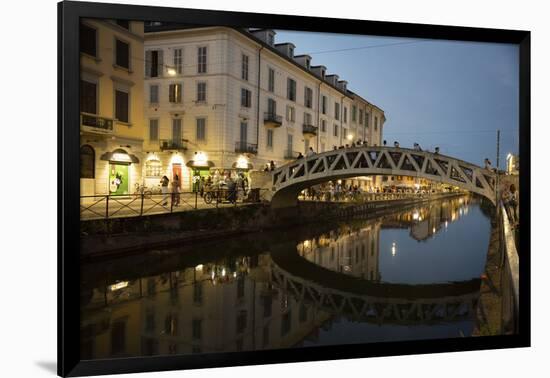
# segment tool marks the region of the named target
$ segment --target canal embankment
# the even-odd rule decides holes
[[[350,202],[326,202],[304,201],[294,208],[272,210],[268,203],[251,204],[247,206],[211,209],[136,217],[107,219],[85,220],[81,221],[80,255],[82,259],[95,259],[110,258],[139,253],[147,249],[166,248],[170,246],[202,242],[232,237],[243,234],[271,230],[282,230],[336,219],[359,216],[366,217],[377,216],[429,202],[464,195],[460,193],[447,193],[430,196],[392,200],[382,200],[362,203]]]

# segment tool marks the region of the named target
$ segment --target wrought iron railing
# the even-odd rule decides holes
[[[264,122],[267,123],[274,125],[282,125],[282,116],[278,115],[274,112],[265,112],[264,115]]]
[[[225,207],[245,206],[249,204],[266,202],[268,190],[264,189],[250,189],[244,190],[239,187],[232,190],[226,188],[214,189],[205,189],[193,192],[163,193],[138,192],[126,195],[93,195],[80,197],[80,214],[81,220],[102,219],[120,218],[198,210]]]
[[[303,132],[304,134],[308,134],[317,135],[318,129],[316,126],[308,124],[303,124]]]
[[[160,139],[159,142],[159,146],[161,150],[161,151],[168,150],[178,150],[183,151],[187,150],[187,141],[186,141],[182,139]]]
[[[81,126],[87,127],[100,130],[106,132],[113,132],[113,119],[108,118],[89,113],[81,112],[80,117],[80,122]]]
[[[237,141],[235,145],[235,152],[240,153],[246,153],[257,154],[258,152],[258,145],[241,141]]]

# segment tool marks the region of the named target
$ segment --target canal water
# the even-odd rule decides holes
[[[150,251],[138,256],[87,264],[81,268],[81,357],[91,359],[151,355],[207,353],[438,338],[467,337],[472,335],[481,274],[484,270],[490,234],[490,220],[475,197],[463,196],[423,204],[380,216],[334,221],[281,231],[261,233],[212,242]]]

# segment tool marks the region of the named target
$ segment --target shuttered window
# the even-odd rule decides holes
[[[97,47],[96,30],[93,28],[83,24],[80,24],[80,52],[96,57],[97,55]]]
[[[97,114],[97,84],[82,80],[80,82],[80,111],[83,112],[93,114]]]
[[[199,102],[205,102],[206,100],[206,89],[207,87],[205,82],[201,82],[197,83],[197,94],[196,101]]]
[[[197,72],[200,73],[206,73],[207,71],[207,48],[208,47],[204,46],[198,48],[198,61]]]
[[[181,103],[182,101],[182,84],[180,83],[174,83],[169,85],[169,102],[174,103]]]
[[[244,88],[242,88],[241,91],[241,106],[244,107],[251,107],[251,91]]]
[[[204,141],[206,138],[206,119],[204,118],[197,118],[196,121],[196,139],[199,141]]]
[[[150,97],[149,99],[151,104],[158,104],[159,102],[159,86],[155,84],[154,85],[150,85],[150,90],[149,95],[150,93]]]
[[[128,69],[130,68],[129,57],[130,52],[130,48],[129,44],[123,41],[116,39],[115,47],[116,49],[116,65],[120,67],[122,67]]]
[[[129,123],[129,93],[119,90],[115,90],[115,116],[118,121]]]
[[[145,68],[147,77],[158,77],[162,76],[163,70],[163,50],[149,50],[144,54],[146,55]]]
[[[242,57],[241,78],[244,80],[248,81],[249,65],[249,58],[248,56],[243,54]]]
[[[150,141],[158,141],[159,138],[159,134],[158,119],[151,119],[149,122],[149,137]]]
[[[175,49],[174,52],[174,66],[177,73],[178,74],[182,74],[183,72],[183,52],[181,48],[179,49]]]
[[[290,78],[288,78],[287,83],[287,99],[292,101],[296,101],[296,81]]]

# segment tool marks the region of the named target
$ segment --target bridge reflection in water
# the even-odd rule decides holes
[[[348,221],[337,225],[288,231],[283,242],[279,233],[247,236],[201,246],[177,248],[169,251],[151,251],[149,255],[113,261],[106,272],[105,265],[87,265],[82,272],[81,355],[87,359],[151,355],[204,353],[412,339],[469,336],[474,328],[473,316],[479,294],[479,276],[484,268],[488,239],[488,219],[481,213],[479,205],[467,196],[433,203],[373,219]],[[474,244],[457,245],[457,240],[476,239]]]

